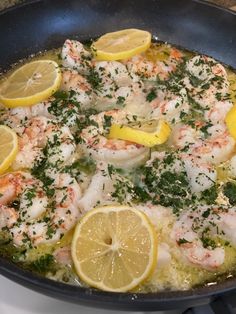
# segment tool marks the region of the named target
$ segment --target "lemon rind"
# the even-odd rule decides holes
[[[150,47],[151,43],[151,35],[152,34],[147,31],[136,29],[124,29],[126,30],[122,30],[115,32],[107,33],[99,38],[96,42],[93,43],[91,47],[95,58],[99,61],[113,61],[127,59],[133,57],[133,56],[144,52]],[[125,33],[126,31],[131,32],[136,32],[145,33],[146,37],[144,43],[132,49],[128,49],[121,52],[115,52],[113,53],[104,51],[104,49],[100,49],[99,46],[99,41],[100,39],[104,40],[104,37],[108,37],[115,33],[117,34],[120,33]]]
[[[18,139],[16,134],[13,130],[6,126],[5,125],[1,125],[0,128],[0,130],[4,128],[7,132],[11,133],[12,137],[12,143],[13,147],[10,153],[6,157],[0,165],[0,175],[4,173],[11,165],[13,161],[14,161],[16,156],[18,152]]]
[[[4,96],[5,95],[0,94],[0,102],[5,106],[9,108],[31,106],[37,103],[45,100],[58,90],[61,84],[62,78],[61,70],[56,62],[52,60],[37,60],[30,63],[50,63],[54,65],[57,73],[55,80],[51,86],[44,90],[33,95],[26,97],[9,98]],[[23,68],[29,65],[29,62],[18,69],[8,78],[9,80],[14,76],[15,76],[17,72],[22,71],[23,71]],[[7,81],[3,82],[6,83]]]
[[[226,116],[225,121],[226,125],[231,136],[236,140],[236,103],[229,111]]]
[[[171,129],[167,122],[163,121],[165,120],[160,120],[159,123],[158,127],[156,132],[150,133],[140,130],[132,128],[128,126],[118,125],[120,124],[114,124],[111,126],[108,138],[113,139],[118,139],[130,141],[144,146],[151,147],[162,144],[167,141],[171,131]]]
[[[146,214],[132,207],[126,206],[105,206],[103,207],[95,208],[90,211],[84,216],[82,218],[78,223],[75,229],[74,235],[72,241],[71,250],[73,262],[74,262],[75,268],[80,278],[87,284],[91,286],[105,291],[116,292],[124,292],[129,291],[133,289],[142,283],[151,276],[156,267],[157,261],[157,237],[156,232],[154,228]],[[146,269],[144,273],[138,278],[134,279],[130,284],[120,288],[115,288],[113,289],[104,285],[103,283],[92,280],[88,277],[83,274],[85,273],[81,270],[80,263],[77,259],[76,254],[76,242],[78,238],[82,225],[95,213],[103,212],[109,212],[115,208],[116,211],[125,210],[132,210],[141,217],[143,223],[145,223],[148,230],[151,235],[151,248],[152,254]]]

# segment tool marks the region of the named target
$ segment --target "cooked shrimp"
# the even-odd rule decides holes
[[[113,110],[111,111],[107,111],[90,117],[90,120],[94,122],[90,126],[83,130],[81,134],[81,138],[83,139],[84,143],[81,145],[86,155],[91,155],[94,159],[111,163],[116,166],[133,167],[143,162],[147,157],[149,151],[148,149],[140,145],[123,140],[113,139],[108,139],[105,137],[106,129],[106,119],[114,123],[119,123],[121,124],[129,121],[128,115],[125,111],[117,110]]]
[[[172,214],[172,210],[169,208],[159,205],[154,205],[150,203],[146,203],[146,204],[139,205],[135,205],[136,208],[142,211],[149,217],[157,231],[160,232],[166,229],[167,230],[170,225],[173,224],[174,220],[174,216]]]
[[[216,207],[215,211],[216,215],[215,219],[215,223],[218,227],[220,233],[220,237],[230,242],[235,248],[236,246],[236,232],[235,234],[236,226],[236,207],[231,207],[233,208],[229,208],[221,209],[223,208],[217,209]]]
[[[140,82],[136,82],[131,85],[126,87],[122,87],[116,92],[118,93],[126,91],[126,94],[124,95],[119,94],[119,96],[123,97],[124,101],[124,106],[123,110],[132,115],[137,115],[138,117],[145,118],[150,117],[152,120],[151,115],[152,109],[146,99],[147,95],[145,91],[145,88],[144,83]]]
[[[62,65],[67,68],[74,69],[76,69],[79,73],[83,74],[87,74],[88,73],[91,66],[91,60],[92,56],[90,52],[88,52],[80,42],[75,40],[71,40],[67,39],[64,44],[62,50],[61,54],[62,60]]]
[[[15,170],[26,168],[32,168],[34,162],[42,156],[42,150],[49,141],[52,145],[49,148],[51,151],[49,158],[50,162],[60,161],[62,162],[69,158],[75,150],[75,145],[73,142],[73,137],[68,127],[66,126],[61,127],[57,125],[51,120],[44,117],[37,117],[29,120],[24,129],[21,136],[19,138],[19,144],[20,150],[16,157],[15,161],[13,162],[12,167]]]
[[[172,137],[172,141],[175,147],[176,147],[181,149],[193,144],[198,141],[201,140],[202,136],[202,135],[199,130],[197,130],[189,125],[178,124],[173,128]]]
[[[214,166],[209,163],[204,161],[199,158],[192,155],[186,153],[178,152],[174,158],[172,158],[172,162],[167,164],[160,165],[157,172],[168,171],[178,173],[182,172],[186,172],[191,192],[196,193],[209,189],[216,182],[217,178],[217,172]],[[146,164],[147,166],[151,166],[155,160],[163,160],[167,156],[165,152],[152,152],[151,157]]]
[[[213,164],[218,164],[225,161],[229,159],[232,154],[233,154],[235,146],[235,140],[229,135],[228,131],[224,131],[226,132],[220,134],[212,137],[204,141],[201,141],[195,144],[191,152],[193,155],[201,157],[204,160]]]
[[[54,118],[54,117],[48,110],[51,104],[51,99],[46,101],[45,101],[34,105],[29,107],[18,107],[10,109],[7,110],[1,118],[2,119],[6,122],[8,126],[16,130],[16,132],[20,134],[23,132],[24,128],[24,124],[30,119],[34,117],[42,116],[48,118]]]
[[[45,193],[42,188],[42,184],[39,182],[35,180],[36,181],[32,183],[30,187],[26,186],[23,192],[20,196],[20,204],[19,209],[20,217],[21,221],[30,221],[35,219],[42,215],[45,212],[48,205],[48,199]],[[35,186],[37,182],[38,186]]]
[[[214,270],[224,263],[224,247],[220,246],[210,247],[210,244],[204,244],[205,232],[207,237],[208,238],[216,239],[219,238],[228,241],[234,246],[236,246],[236,237],[235,233],[236,223],[236,208],[234,207],[229,208],[225,207],[207,206],[201,206],[196,209],[189,210],[181,215],[174,225],[171,237],[176,241],[185,257],[187,258],[189,262],[193,263],[210,270]],[[207,214],[207,220],[205,218]]]
[[[155,80],[158,75],[161,79],[166,79],[168,78],[170,73],[174,71],[176,68],[177,63],[181,60],[182,56],[181,52],[174,48],[169,48],[169,53],[168,51],[169,56],[164,59],[166,60],[160,61],[158,60],[154,61],[150,60],[143,54],[137,55],[129,59],[124,62],[131,74],[132,73],[138,75],[142,78],[146,78],[151,80]]]
[[[202,228],[194,228],[194,222],[203,217],[200,215],[204,212],[203,208],[200,212],[196,210],[194,211],[188,211],[182,214],[179,218],[174,224],[173,229],[171,233],[171,237],[177,244],[182,254],[187,260],[189,262],[211,271],[213,271],[220,267],[224,262],[225,252],[223,247],[217,247],[213,249],[206,247],[204,247],[201,239],[201,235],[196,232],[203,232],[204,228],[200,223],[196,226],[200,226]]]
[[[214,124],[220,123],[224,123],[226,116],[229,111],[233,106],[233,103],[230,101],[219,101],[217,102],[213,103],[209,110],[205,110],[204,114],[204,118]]]
[[[67,266],[72,264],[71,250],[70,246],[64,246],[66,247],[61,247],[54,251],[53,256],[55,257],[56,261],[60,263],[60,264],[67,265]]]
[[[6,184],[5,190],[2,189],[3,194],[0,215],[0,224],[1,228],[8,227],[13,239],[14,243],[19,246],[29,241],[32,245],[37,245],[41,243],[45,243],[58,241],[62,235],[69,231],[75,224],[81,214],[78,208],[78,202],[81,196],[81,191],[77,181],[67,174],[59,174],[52,187],[56,193],[53,198],[55,208],[50,208],[50,204],[41,182],[27,173],[13,173],[2,177],[3,183]],[[7,205],[17,199],[19,202],[19,211]],[[11,187],[11,196],[8,192]]]
[[[185,151],[190,154],[212,164],[218,164],[225,161],[230,158],[233,153],[235,146],[235,142],[233,138],[229,134],[227,130],[225,125],[214,126],[209,128],[208,131],[209,137],[206,139],[204,139],[204,135],[199,129],[195,129],[190,126],[186,125],[182,125],[175,128],[173,132],[173,144],[179,148],[187,148]]]
[[[0,230],[1,230],[6,227],[9,228],[11,228],[17,221],[19,216],[16,210],[15,209],[8,206],[3,206],[5,205],[0,204]]]
[[[186,68],[190,75],[183,80],[183,83],[194,100],[201,105],[204,109],[210,109],[214,103],[227,96],[229,88],[229,84],[226,71],[223,66],[213,59],[205,56],[195,56],[186,63]],[[197,80],[197,85],[191,81],[191,76]]]
[[[97,76],[98,85],[94,92],[96,96],[95,102],[96,108],[101,109],[107,108],[108,111],[115,108],[120,108],[136,101],[140,104],[142,103],[137,99],[137,94],[140,94],[140,90],[143,88],[141,83],[135,75],[131,76],[124,65],[120,62],[114,61],[104,61],[100,62],[94,62],[94,72]]]
[[[79,184],[70,175],[66,174],[62,174],[58,182],[55,186],[56,193],[55,194],[55,207],[50,211],[46,217],[48,217],[48,222],[37,220],[29,225],[28,226],[28,235],[33,244],[37,245],[41,243],[53,243],[57,241],[65,234],[73,228],[81,215],[81,211],[80,211],[78,206],[78,202],[81,196],[81,192]],[[18,238],[20,235],[18,233]]]
[[[184,164],[190,186],[193,193],[197,193],[208,189],[212,186],[213,186],[217,179],[217,172],[215,168],[211,165],[208,163],[203,161],[198,158],[194,157],[191,155],[184,154],[181,156]]]
[[[116,61],[101,61],[99,62],[95,62],[95,66],[94,68],[95,70],[98,74],[101,80],[101,84],[103,84],[105,88],[113,83],[115,83],[118,87],[130,85],[133,82],[138,80],[139,79],[135,77],[131,77],[125,65],[120,62]]]
[[[86,78],[81,75],[76,71],[75,70],[67,69],[68,70],[63,70],[62,75],[62,82],[61,89],[65,91],[74,91],[75,93],[72,97],[83,107],[88,107],[88,105],[92,102],[94,97],[93,94],[91,85],[90,85],[86,79]]]
[[[190,108],[187,97],[187,93],[185,89],[183,87],[176,96],[175,94],[174,94],[165,90],[158,90],[157,94],[159,95],[151,102],[150,101],[150,106],[152,110],[150,114],[151,119],[152,118],[163,118],[172,123],[176,123],[180,121],[181,114],[185,113],[186,114],[187,114]]]
[[[88,211],[95,207],[99,204],[99,205],[104,205],[109,203],[109,199],[111,204],[111,196],[110,194],[113,190],[113,183],[111,179],[106,170],[104,170],[98,169],[92,178],[90,183],[83,196],[79,201],[78,203],[79,207],[82,211]],[[102,204],[101,204],[101,200],[102,200]]]
[[[1,205],[5,205],[7,204],[16,198],[21,191],[22,181],[22,174],[17,172],[13,174],[7,174],[3,176],[0,177],[0,203]]]
[[[10,173],[0,177],[1,191],[1,197],[0,201],[1,209],[1,229],[4,225],[10,227],[20,219],[20,221],[29,221],[39,216],[44,212],[45,212],[48,201],[46,196],[42,188],[42,184],[37,180],[32,177],[29,173],[19,172]],[[20,199],[18,212],[17,210],[8,206],[10,204],[16,199]]]
[[[208,81],[217,75],[225,79],[227,78],[227,74],[225,69],[222,65],[212,58],[202,55],[203,56],[197,55],[199,56],[195,56],[188,61],[186,65],[186,67],[190,74],[203,81],[206,80]]]

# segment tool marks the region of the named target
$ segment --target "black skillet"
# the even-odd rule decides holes
[[[0,66],[1,70],[8,69],[10,65],[22,58],[46,49],[61,47],[66,38],[76,38],[82,41],[99,36],[104,33],[120,29],[134,27],[150,31],[158,39],[209,55],[231,66],[236,68],[236,14],[225,9],[220,8],[202,1],[191,0],[75,0],[40,0],[36,1],[27,1],[27,3],[5,11],[0,14]],[[132,310],[141,311],[183,308],[207,303],[218,296],[236,290],[236,279],[230,278],[218,284],[186,291],[167,292],[134,295],[130,293],[108,293],[91,289],[76,287],[52,281],[23,270],[10,262],[0,257],[0,273],[5,276],[27,287],[50,296],[72,302],[85,305],[120,310]]]

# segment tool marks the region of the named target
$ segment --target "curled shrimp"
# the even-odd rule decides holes
[[[16,172],[14,173],[10,173],[0,177],[1,193],[0,203],[1,207],[1,224],[2,228],[5,226],[10,227],[20,219],[20,221],[34,219],[43,213],[46,209],[47,202],[47,198],[45,194],[42,189],[42,184],[31,176],[29,173],[23,172]],[[20,198],[19,211],[9,206],[13,201],[18,199]],[[38,197],[28,200],[33,195]]]
[[[56,139],[59,144],[55,146],[56,151],[54,153],[56,154],[51,154],[50,161],[54,162],[57,160],[64,161],[70,157],[75,150],[75,146],[73,143],[73,137],[71,133],[69,128],[66,126],[61,127],[57,125],[51,120],[44,117],[35,117],[28,121],[19,137],[19,151],[14,162],[13,161],[12,168],[15,170],[26,168],[32,168],[36,160],[42,157],[42,150],[48,142],[53,143]],[[53,149],[53,146],[50,148]]]
[[[214,270],[220,267],[224,263],[225,255],[224,247],[217,244],[213,248],[210,242],[204,243],[204,239],[205,237],[213,239],[217,243],[217,237],[230,242],[234,246],[236,246],[236,238],[235,234],[236,220],[236,207],[199,206],[193,210],[188,210],[181,215],[175,223],[170,237],[175,240],[181,251],[189,262],[209,270]],[[207,214],[207,219],[204,218]]]
[[[201,158],[202,160],[211,164],[218,164],[225,161],[229,159],[232,154],[233,154],[235,146],[235,141],[229,134],[227,130],[225,125],[219,125],[213,126],[208,128],[209,137],[205,139],[199,128],[195,129],[188,125],[180,125],[175,128],[173,132],[173,142],[175,146],[181,149],[185,148],[186,152],[194,157]]]
[[[105,169],[100,169],[98,168],[96,172],[93,177],[92,177],[89,185],[81,199],[79,201],[79,207],[84,211],[88,211],[95,207],[98,203],[101,205],[107,205],[110,201],[111,204],[111,193],[113,190],[113,183],[109,175]],[[102,200],[102,204],[101,204],[101,200]]]
[[[134,76],[134,77],[130,76],[130,75],[125,65],[120,62],[116,61],[102,61],[98,62],[94,62],[94,69],[98,74],[101,79],[101,83],[106,86],[111,84],[115,82],[116,83],[118,87],[125,86],[126,86],[135,81],[138,81],[138,78]]]
[[[158,60],[158,58],[152,58],[152,60],[147,57],[148,51],[146,55],[143,54],[137,55],[125,61],[124,62],[130,72],[139,76],[146,79],[155,80],[158,75],[162,79],[168,79],[170,73],[175,70],[178,63],[182,57],[182,53],[175,48],[167,47],[168,48],[165,55],[164,60]]]
[[[208,270],[213,271],[220,267],[224,263],[225,255],[225,251],[223,247],[217,247],[213,249],[203,246],[200,232],[204,231],[202,226],[199,222],[200,230],[197,227],[195,230],[194,226],[203,212],[207,208],[201,208],[203,209],[192,211],[188,211],[183,213],[174,224],[171,234],[171,238],[175,241],[181,252],[181,255],[190,263],[200,267]]]
[[[28,173],[19,172],[6,175],[0,178],[3,184],[2,189],[3,194],[0,205],[0,223],[1,229],[7,227],[12,237],[14,244],[18,246],[29,243],[33,245],[37,245],[43,243],[53,243],[57,241],[66,233],[73,228],[81,213],[78,207],[78,202],[81,197],[81,192],[80,187],[76,181],[70,175],[63,173],[58,175],[54,182],[53,188],[55,192],[53,198],[53,209],[41,182],[33,177]],[[10,206],[14,200],[18,200],[19,204],[18,210]]]
[[[187,114],[188,113],[190,108],[187,97],[187,93],[185,89],[183,87],[179,92],[178,94],[174,94],[170,92],[167,92],[167,90],[161,91],[163,90],[158,90],[158,96],[152,101],[150,103],[151,110],[152,110],[150,114],[151,118],[161,118],[161,117],[165,119],[171,123],[172,122],[176,123],[180,121],[180,117],[183,113]]]
[[[135,101],[141,104],[141,100],[139,102],[140,92],[142,88],[142,83],[140,83],[138,78],[134,75],[130,75],[125,65],[120,62],[116,61],[104,61],[100,62],[94,62],[94,72],[98,79],[98,83],[95,91],[94,92],[96,95],[95,100],[96,108],[104,109],[104,106],[108,110],[119,108],[129,105],[135,102]],[[138,99],[137,94],[139,94]]]
[[[208,189],[215,184],[215,183],[217,179],[217,172],[215,168],[209,162],[203,161],[198,158],[191,155],[183,154],[182,153],[181,158],[182,158],[187,175],[190,187],[192,192],[195,193],[201,192]]]
[[[227,95],[229,88],[229,84],[226,71],[223,66],[213,59],[205,56],[195,56],[186,63],[186,69],[191,75],[184,78],[183,83],[186,88],[195,101],[203,107],[201,108],[210,109],[220,99],[224,99]],[[196,83],[192,83],[196,80],[198,82],[196,87]]]
[[[20,192],[21,191],[22,179],[22,174],[17,172],[13,174],[8,174],[0,177],[0,203],[1,205],[5,205],[12,201]]]
[[[235,143],[234,139],[230,136],[229,135],[228,131],[225,131],[225,132],[219,135],[213,136],[210,138],[204,141],[200,141],[200,142],[194,145],[191,153],[196,156],[201,156],[203,160],[204,160],[213,164],[218,164],[227,160],[228,160],[233,153],[235,147]]]
[[[55,180],[55,198],[54,196],[55,203],[54,207],[46,216],[48,219],[47,223],[41,220],[37,220],[32,223],[28,225],[27,232],[30,239],[33,244],[36,245],[43,243],[53,243],[59,241],[61,237],[73,228],[77,222],[82,213],[82,212],[79,208],[78,203],[81,196],[81,190],[79,184],[70,175],[66,174],[58,174],[58,180]],[[18,241],[22,242],[22,237],[23,233],[18,233]]]
[[[224,123],[226,116],[229,111],[233,106],[233,103],[230,101],[226,100],[224,101],[220,101],[214,102],[211,107],[207,110],[204,111],[204,117],[206,121],[210,121],[214,125],[218,123]]]
[[[61,54],[62,60],[62,64],[65,68],[76,69],[79,73],[83,74],[87,74],[88,73],[91,66],[91,56],[90,52],[88,52],[80,42],[75,40],[71,40],[67,39],[63,45],[62,51]]]
[[[80,103],[82,107],[86,107],[90,105],[94,98],[93,95],[91,86],[86,79],[86,78],[79,74],[76,70],[67,69],[62,71],[62,82],[61,89],[65,91],[74,91],[75,93],[73,97],[74,99]]]
[[[5,123],[10,127],[14,129],[17,133],[21,134],[23,132],[25,123],[31,118],[41,116],[52,119],[55,118],[49,111],[49,109],[51,105],[51,99],[49,99],[45,101],[34,105],[29,107],[18,107],[6,110],[2,116],[1,115],[1,120]]]

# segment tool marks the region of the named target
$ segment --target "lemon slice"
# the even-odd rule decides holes
[[[111,126],[110,131],[107,138],[113,139],[115,138],[130,141],[144,146],[151,147],[156,145],[163,144],[167,140],[169,136],[171,131],[170,127],[166,121],[162,120],[154,120],[147,123],[139,125],[139,129],[124,125],[114,124]]]
[[[18,139],[16,133],[10,128],[4,125],[0,125],[0,174],[4,173],[11,165],[15,158],[17,154],[18,150]]]
[[[14,72],[0,87],[0,102],[6,106],[11,108],[21,106],[29,106],[42,101],[50,97],[53,93],[57,91],[60,85],[62,76],[60,69],[57,63],[51,60],[38,60],[26,64],[21,67]]]
[[[229,111],[226,116],[225,121],[229,132],[232,137],[236,140],[236,103]]]
[[[151,35],[149,32],[137,29],[125,29],[119,31],[108,33],[102,36],[96,41],[92,44],[91,48],[94,53],[97,60],[109,60],[107,61],[126,59],[145,51],[150,47],[151,43]]]
[[[75,231],[72,242],[72,257],[77,272],[79,276],[86,284],[106,291],[123,292],[131,290],[142,282],[151,275],[156,266],[157,258],[157,240],[154,228],[145,214],[134,208],[126,206],[107,206],[94,209],[88,212],[77,225]]]

